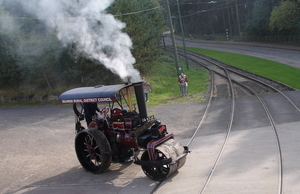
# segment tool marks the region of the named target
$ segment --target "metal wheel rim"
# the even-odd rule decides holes
[[[102,163],[102,157],[101,153],[99,149],[99,146],[93,136],[89,134],[87,134],[84,139],[84,141],[83,143],[85,147],[85,149],[83,150],[85,154],[87,159],[89,160],[90,164],[95,166],[96,167],[100,167]]]
[[[145,174],[150,178],[154,180],[163,180],[167,178],[171,173],[173,168],[173,165],[163,165],[161,166],[142,166],[142,168]],[[155,161],[160,161],[168,158],[165,154],[158,150],[155,150]],[[145,161],[149,161],[149,158],[148,153],[146,150],[143,154],[141,159]]]
[[[96,140],[93,136],[92,134],[83,131],[83,132],[78,135],[76,139],[76,145],[75,143],[77,156],[79,160],[79,161],[83,167],[87,170],[92,172],[93,173],[99,173],[99,171],[101,171],[103,163],[102,164],[103,158],[100,148]]]

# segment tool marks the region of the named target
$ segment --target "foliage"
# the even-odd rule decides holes
[[[157,9],[152,9],[160,6],[156,0],[146,0],[142,1],[138,0],[117,0],[109,10],[109,12],[113,13],[120,20],[126,23],[125,32],[132,38],[133,44],[132,54],[136,59],[137,63],[135,65],[142,73],[146,73],[151,67],[154,60],[159,56],[159,52],[157,48],[160,42],[164,26],[164,21],[161,8]],[[146,10],[140,13],[127,15],[126,13],[134,13],[142,10]]]
[[[44,89],[51,90],[58,88],[103,84],[111,84],[120,83],[120,78],[104,67],[99,62],[88,59],[86,56],[76,53],[76,43],[66,45],[61,43],[57,37],[57,31],[49,29],[43,20],[25,11],[17,0],[0,0],[0,87],[23,91],[29,87],[38,90]],[[237,0],[215,1],[181,0],[180,9],[184,25],[185,33],[224,34],[225,29],[229,29],[230,34],[238,34],[241,26],[248,34],[267,35],[271,28],[273,33],[278,32],[285,35],[296,34],[300,33],[299,1],[282,1],[278,4],[279,0]],[[147,76],[159,68],[163,68],[162,64],[167,63],[168,57],[160,52],[158,48],[162,33],[165,29],[165,23],[166,19],[163,14],[166,8],[165,0],[115,0],[114,4],[106,11],[112,14],[118,19],[126,23],[125,32],[129,34],[133,42],[132,53],[137,62],[134,66]],[[178,17],[177,1],[170,0],[173,21],[176,32],[180,32],[180,27]],[[271,25],[266,26],[269,20]],[[96,25],[102,25],[96,22]]]
[[[247,16],[251,14],[253,8],[253,4],[255,0],[237,0],[215,1],[203,1],[192,0],[188,1],[181,1],[180,6],[180,10],[182,17],[184,25],[185,30],[185,34],[199,34],[206,35],[221,34],[225,34],[227,28],[231,35],[238,34],[240,33],[242,27],[245,23],[247,19]],[[173,21],[175,25],[176,30],[180,32],[180,28],[178,16],[177,5],[173,0],[171,4],[172,16],[177,17]]]
[[[0,87],[3,88],[17,87],[20,83],[22,79],[21,78],[21,69],[19,65],[18,67],[17,60],[14,54],[14,50],[16,47],[15,43],[13,40],[14,36],[15,35],[10,33],[10,27],[5,22],[1,21],[0,22],[0,75]],[[1,5],[1,2],[0,5],[0,17],[9,17],[9,15],[4,9]]]
[[[269,34],[269,20],[271,13],[272,9],[271,4],[269,0],[256,0],[254,4],[254,7],[251,16],[246,22],[245,26],[245,30],[248,34],[253,35],[260,35],[264,36]]]
[[[27,12],[18,1],[4,0],[0,2],[0,55],[1,59],[0,64],[0,87],[19,87],[24,88],[29,86],[38,90],[45,88],[51,89],[59,87],[70,87],[87,85],[108,84],[113,84],[121,82],[120,78],[97,61],[90,60],[85,56],[77,53],[75,43],[67,45],[61,43],[58,39],[56,29],[52,30],[47,27],[43,18],[41,19],[32,14]],[[158,46],[164,25],[161,8],[152,9],[159,6],[156,0],[137,1],[139,0],[116,0],[108,11],[127,24],[125,30],[133,40],[133,47],[132,52],[137,62],[134,66],[143,72],[147,72],[152,66],[155,59],[159,57]],[[128,15],[126,13],[135,13]],[[95,25],[102,25],[98,23]]]
[[[181,33],[181,29],[179,21],[179,15],[177,7],[179,1],[180,10],[185,34],[192,34],[194,38],[201,39],[208,37],[208,36],[212,38],[217,37],[220,39],[225,39],[226,29],[229,33],[229,39],[235,35],[242,35],[244,34],[260,36],[279,35],[299,35],[300,31],[300,20],[299,16],[300,8],[299,10],[300,4],[299,0],[237,0],[215,1],[204,1],[190,0],[170,1],[171,14],[173,19],[174,28],[179,35]]]
[[[1,57],[0,66],[0,87],[3,88],[17,87],[20,83],[22,79],[21,78],[21,68],[17,65],[15,60],[13,56],[11,55],[4,55],[2,51],[5,49],[1,43],[0,46],[0,59]],[[1,40],[1,36],[0,38]]]
[[[270,21],[270,28],[273,33],[277,33],[283,35],[292,35],[297,33],[295,32],[300,32],[300,22],[299,24],[300,18],[300,7],[296,2],[290,1],[284,1],[274,8],[271,14]]]

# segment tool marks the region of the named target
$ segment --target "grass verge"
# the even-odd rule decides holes
[[[146,80],[148,81],[152,88],[152,93],[149,94],[149,102],[147,102],[147,106],[155,106],[160,104],[175,103],[181,103],[200,102],[204,101],[204,97],[203,97],[206,92],[209,76],[207,71],[201,68],[193,68],[191,67],[188,69],[185,68],[185,63],[181,62],[179,66],[183,66],[184,73],[188,76],[189,80],[189,85],[187,88],[187,96],[181,96],[179,89],[179,85],[177,81],[177,73],[175,64],[174,60],[171,55],[167,54],[163,54],[159,60],[155,64],[150,72],[148,72],[148,76],[146,76]],[[33,91],[27,88],[23,91],[19,90],[5,91],[0,91],[0,107],[32,106],[59,105],[58,99],[54,99],[50,100],[48,98],[49,94],[60,94],[67,89],[60,87],[51,91],[47,90],[41,91],[43,90]],[[6,98],[11,100],[5,100]]]
[[[166,54],[161,56],[161,59],[156,64],[150,72],[146,75],[146,79],[152,87],[153,92],[149,94],[149,102],[147,102],[147,106],[154,106],[162,104],[175,103],[183,103],[200,102],[204,101],[204,96],[206,92],[209,81],[209,74],[205,69],[192,67],[187,70],[185,63],[181,62],[179,65],[183,67],[183,71],[189,78],[189,84],[187,89],[188,95],[182,97],[179,90],[179,85],[177,81],[177,75],[175,63],[171,56]],[[300,69],[295,68],[279,63],[255,57],[227,52],[195,48],[188,48],[188,50],[202,54],[216,59],[230,65],[235,66],[266,77],[282,82],[295,88],[300,90],[300,84],[299,80],[300,74]],[[58,100],[50,101],[52,102],[46,101],[33,100],[31,101],[21,101],[5,103],[0,103],[0,107],[28,106],[51,105],[58,105]],[[65,91],[62,87],[61,89],[49,92],[52,93],[59,94]],[[3,95],[0,91],[1,101],[4,101],[4,92],[7,96],[8,91],[4,91]],[[20,93],[10,94],[13,96],[23,95],[26,93],[18,91]],[[41,97],[50,91],[39,91]]]
[[[183,71],[187,76],[189,80],[187,90],[187,96],[181,96],[179,85],[177,80],[177,76],[176,67],[174,62],[169,62],[163,61],[158,64],[153,69],[151,74],[146,79],[151,86],[153,91],[149,95],[149,102],[147,102],[147,106],[155,106],[160,104],[175,103],[181,103],[200,102],[204,101],[204,93],[206,93],[208,83],[209,75],[207,71],[201,68],[194,68],[190,67],[189,69],[185,68],[185,63],[181,62],[179,65],[183,67]]]
[[[223,62],[229,65],[237,67],[254,73],[260,75],[273,79],[286,84],[296,89],[300,89],[300,83],[299,79],[300,75],[300,69],[299,69],[286,65],[276,62],[251,56],[220,51],[211,50],[207,49],[193,48],[187,48],[188,50],[205,55]]]

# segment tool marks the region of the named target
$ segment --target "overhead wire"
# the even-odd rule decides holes
[[[36,18],[32,17],[20,16],[0,16],[1,19],[29,19],[42,20],[53,19],[57,19],[55,18],[42,18],[38,17]],[[137,14],[146,12],[161,8],[162,7],[164,6],[161,5],[156,7],[143,10],[132,12],[122,14],[112,15],[116,17],[120,16],[124,16]],[[77,17],[75,17],[63,17],[66,19],[73,19]],[[92,18],[90,17],[85,17],[88,18]]]
[[[200,13],[208,12],[212,11],[219,10],[226,8],[230,8],[238,6],[243,6],[247,5],[254,4],[254,2],[248,2],[250,3],[245,3],[234,5],[227,6],[229,5],[224,6],[224,4],[219,6],[214,7],[209,9],[204,9],[197,11],[194,12],[196,13],[192,13],[187,15],[182,15],[181,17],[183,18],[188,17],[199,14]],[[177,18],[180,16],[172,16],[172,18]],[[225,1],[219,1],[222,2],[227,2]]]
[[[116,15],[112,15],[115,16],[123,16],[136,14],[150,11],[161,8],[162,6],[163,8],[162,4],[161,6],[159,6],[152,8],[144,10],[133,12],[122,14]]]

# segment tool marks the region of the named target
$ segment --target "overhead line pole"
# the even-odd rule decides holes
[[[178,72],[179,64],[177,49],[175,39],[173,27],[171,17],[170,5],[169,0],[167,0],[167,6],[168,18],[171,36],[172,38],[173,50],[175,59],[176,67],[177,75],[179,75],[179,70]]]
[[[187,69],[189,69],[189,65],[187,55],[185,41],[183,26],[182,21],[181,13],[179,4],[179,0],[177,0],[177,5],[179,17],[180,22],[181,32],[183,44],[185,57],[186,65],[187,65]]]

